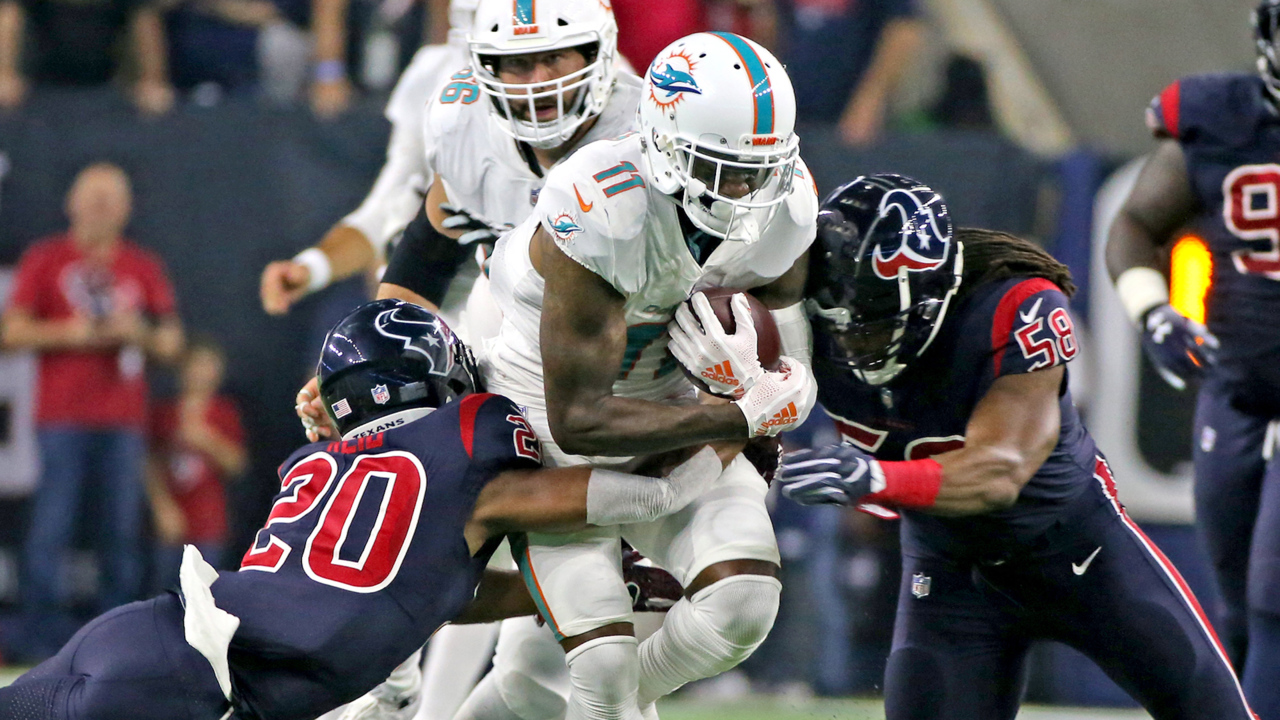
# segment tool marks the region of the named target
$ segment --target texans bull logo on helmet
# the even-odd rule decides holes
[[[420,354],[431,363],[430,373],[441,375],[447,374],[450,368],[436,368],[436,356],[424,344],[431,347],[440,347],[441,339],[432,334],[424,334],[421,329],[415,326],[433,326],[442,333],[452,333],[447,327],[435,320],[428,322],[409,319],[400,315],[400,307],[380,312],[375,319],[374,326],[378,333],[386,337],[402,341],[404,349]]]
[[[951,244],[951,236],[940,228],[933,208],[927,203],[923,203],[914,192],[904,189],[895,189],[885,194],[880,206],[878,223],[887,219],[901,224],[898,244],[887,253],[883,244],[877,244],[872,253],[873,269],[878,278],[889,280],[897,277],[900,269],[905,267],[908,272],[933,270],[941,266],[947,261]]]

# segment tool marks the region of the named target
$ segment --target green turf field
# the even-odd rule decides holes
[[[747,699],[728,701],[690,700],[677,699],[660,702],[659,712],[663,720],[882,720],[884,716],[879,700],[870,699],[806,700],[754,696]],[[1028,707],[1019,714],[1019,720],[1145,720],[1150,717],[1141,711],[1126,711],[1062,708]],[[0,667],[0,687],[11,683],[25,669]]]
[[[722,702],[671,700],[659,703],[658,707],[662,720],[883,720],[884,714],[879,699],[850,699],[794,700],[765,697],[753,697],[749,699]],[[1019,714],[1019,720],[1149,720],[1148,714],[1139,711],[1028,707]]]

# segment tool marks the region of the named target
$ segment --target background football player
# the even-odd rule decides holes
[[[822,204],[807,293],[814,334],[814,370],[823,404],[848,443],[802,451],[786,456],[780,473],[784,494],[805,504],[833,503],[902,509],[903,576],[885,685],[887,718],[1014,718],[1021,698],[1026,654],[1032,641],[1049,638],[1084,652],[1156,718],[1252,718],[1227,659],[1197,602],[1175,569],[1127,515],[1116,498],[1110,469],[1079,417],[1067,388],[1065,364],[1079,352],[1066,298],[1074,289],[1068,269],[1033,244],[1000,232],[961,228],[953,237],[946,207],[937,192],[901,175],[860,177],[835,191]]]
[[[530,216],[549,169],[586,143],[616,136],[633,129],[641,81],[621,66],[613,11],[596,0],[550,0],[534,1],[480,0],[473,31],[468,35],[469,69],[460,72],[427,107],[424,130],[426,165],[434,175],[423,209],[408,228],[384,276],[380,296],[447,305],[465,301],[468,308],[461,332],[480,352],[483,339],[496,332],[498,319],[477,264],[468,262],[481,242],[491,247],[500,232]]]
[[[117,608],[87,625],[55,656],[0,690],[0,717],[27,720],[103,720],[114,718],[310,718],[368,692],[446,620],[481,621],[534,611],[518,574],[484,570],[490,555],[506,533],[521,530],[576,530],[588,525],[653,520],[679,508],[706,490],[723,469],[721,458],[705,447],[660,480],[589,468],[542,469],[540,445],[516,405],[501,396],[476,392],[475,369],[468,350],[434,314],[408,303],[382,299],[356,309],[329,333],[318,369],[321,391],[341,438],[300,448],[280,467],[281,488],[263,529],[235,572],[216,572],[188,545],[181,570],[181,592]],[[726,461],[739,453],[740,443],[722,449]]]
[[[551,171],[532,217],[501,238],[491,265],[493,294],[504,314],[500,333],[485,353],[486,381],[524,406],[553,466],[613,462],[713,439],[772,435],[802,422],[813,402],[813,383],[806,367],[808,331],[799,305],[806,250],[813,237],[817,197],[798,157],[793,92],[781,64],[761,47],[734,34],[704,33],[684,38],[665,49],[648,69],[637,132],[584,147]],[[686,683],[733,667],[756,648],[770,629],[778,604],[777,549],[764,503],[765,485],[751,464],[739,456],[719,479],[716,491],[698,499],[670,522],[590,530],[567,539],[531,534],[516,558],[538,592],[539,607],[565,649],[573,686],[568,718],[635,718],[655,699]],[[688,404],[693,388],[667,353],[667,322],[692,289],[701,286],[753,287],[784,327],[783,368],[768,373],[759,365],[749,319],[740,313],[738,335],[726,336],[704,302],[699,305],[705,332],[689,339],[693,372],[726,363],[733,371],[711,389],[738,399],[722,405]],[[620,534],[686,586],[686,597],[669,610],[662,628],[638,652],[625,591],[616,568]]]
[[[414,216],[434,176],[425,163],[422,127],[426,104],[452,76],[467,64],[466,36],[470,30],[478,0],[450,0],[448,18],[450,25],[447,43],[420,48],[397,82],[384,113],[392,125],[384,166],[362,204],[327,231],[318,244],[302,251],[292,259],[272,262],[264,268],[260,281],[261,300],[265,311],[274,315],[282,314],[303,297],[332,283],[371,269],[384,262],[388,243],[399,234]]]
[[[1253,12],[1259,75],[1223,74],[1187,77],[1172,83],[1152,101],[1146,118],[1160,144],[1148,158],[1108,235],[1107,264],[1122,303],[1141,331],[1144,350],[1171,384],[1181,389],[1190,378],[1201,378],[1193,430],[1196,521],[1213,565],[1224,606],[1219,624],[1229,652],[1241,670],[1246,694],[1262,718],[1280,718],[1280,689],[1272,671],[1280,662],[1280,468],[1272,460],[1268,429],[1280,415],[1280,218],[1280,168],[1275,165],[1280,146],[1280,1],[1266,0]],[[1160,249],[1171,243],[1177,230],[1194,221],[1203,233],[1213,258],[1212,282],[1206,304],[1207,329],[1178,314],[1169,303],[1168,284],[1160,270]]]

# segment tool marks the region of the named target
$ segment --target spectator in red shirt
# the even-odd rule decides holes
[[[160,404],[152,411],[147,484],[157,541],[156,576],[161,589],[177,585],[183,545],[194,544],[209,563],[219,565],[227,537],[225,484],[243,473],[247,460],[239,412],[230,398],[219,393],[226,367],[222,348],[211,338],[192,339],[182,361],[179,397]]]
[[[156,255],[120,237],[131,212],[131,188],[126,174],[114,165],[99,163],[81,170],[68,194],[65,208],[71,224],[68,232],[38,241],[24,253],[16,273],[14,293],[3,317],[2,340],[8,348],[33,350],[40,355],[36,410],[37,436],[42,462],[41,480],[34,494],[23,556],[22,588],[27,632],[46,647],[31,646],[33,656],[59,647],[66,593],[59,585],[64,556],[71,543],[82,498],[92,482],[97,502],[85,515],[97,526],[101,558],[100,611],[136,599],[141,591],[142,564],[140,542],[147,393],[144,369],[146,356],[168,361],[177,357],[183,341],[171,286]]]

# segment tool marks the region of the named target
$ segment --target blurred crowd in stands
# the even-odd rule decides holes
[[[254,95],[267,102],[285,105],[306,100],[316,115],[327,119],[345,111],[358,93],[387,92],[420,44],[447,42],[449,0],[0,0],[0,109],[20,108],[34,87],[85,87],[116,83],[145,115],[162,116],[180,102],[217,103],[225,94]],[[800,117],[807,122],[837,123],[844,139],[853,144],[872,142],[882,129],[894,87],[925,54],[926,27],[918,0],[613,0],[621,53],[641,74],[656,52],[676,38],[702,30],[726,30],[752,37],[785,59],[797,91]],[[982,88],[971,79],[977,67],[973,61],[954,57],[946,79],[966,92],[944,93],[930,113],[965,123],[991,123]]]

